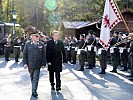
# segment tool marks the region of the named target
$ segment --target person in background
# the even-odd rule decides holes
[[[17,37],[14,39],[14,52],[15,58],[15,62],[19,62],[19,60],[18,60],[20,56],[21,43],[20,39]]]
[[[83,34],[80,35],[80,40],[78,40],[76,44],[77,44],[78,48],[77,54],[78,54],[79,61],[80,69],[79,67],[78,71],[84,71],[85,61],[85,52],[84,48],[85,44],[85,35]]]

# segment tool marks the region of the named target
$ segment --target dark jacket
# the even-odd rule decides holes
[[[84,49],[85,45],[85,43],[84,39],[77,41],[76,45],[80,48],[78,49]]]
[[[52,40],[51,41],[50,39],[47,43],[46,52],[47,63],[51,63],[53,65],[49,66],[48,67],[48,71],[59,72],[63,71],[62,70],[62,58],[64,62],[66,62],[66,58],[64,46],[63,42],[60,40],[58,40],[57,45],[52,38]]]
[[[24,65],[27,64],[29,68],[41,68],[41,66],[45,66],[46,64],[46,51],[43,43],[42,42],[38,42],[36,47],[35,47],[33,42],[31,41],[27,42],[26,42],[23,53],[23,63]]]

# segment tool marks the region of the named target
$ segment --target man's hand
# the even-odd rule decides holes
[[[51,66],[53,64],[49,63],[47,64]]]
[[[26,63],[24,66],[24,69],[27,69],[28,67],[28,65]]]
[[[40,67],[42,68],[42,69],[46,67],[44,65]]]

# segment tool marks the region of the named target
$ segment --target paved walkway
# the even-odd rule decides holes
[[[14,63],[14,60],[8,61],[10,62],[5,62],[4,59],[0,59],[0,100],[133,100],[133,82],[129,81],[127,77],[125,76],[130,74],[128,72],[124,72],[118,71],[118,74],[108,72],[113,69],[112,68],[111,66],[108,66],[106,75],[100,75],[96,74],[101,70],[98,66],[95,68],[91,70],[86,70],[83,72],[76,71],[79,67],[80,66],[76,65],[65,64],[63,72],[61,73],[62,77],[62,90],[57,94],[56,92],[52,91],[50,86],[49,83],[47,68],[41,69],[40,79],[39,83],[38,92],[39,96],[38,99],[31,97],[31,87],[29,75],[27,71],[23,69],[22,64],[21,62],[17,63]],[[97,64],[99,64],[98,61]]]

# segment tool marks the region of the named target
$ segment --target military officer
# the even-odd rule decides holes
[[[84,51],[85,43],[85,35],[83,34],[80,35],[80,40],[76,42],[78,43],[76,43],[78,47],[78,51],[77,52],[79,60],[80,68],[79,67],[78,71],[84,71],[85,59],[85,49]]]
[[[45,52],[46,54],[45,48],[43,43],[39,41],[39,35],[36,31],[32,33],[31,34],[31,41],[26,42],[25,47],[24,45],[23,56],[23,64],[25,69],[28,68],[28,72],[29,70],[32,86],[32,96],[36,97],[38,96],[37,91],[38,84],[40,71],[40,68],[45,66],[46,65],[46,61]]]

